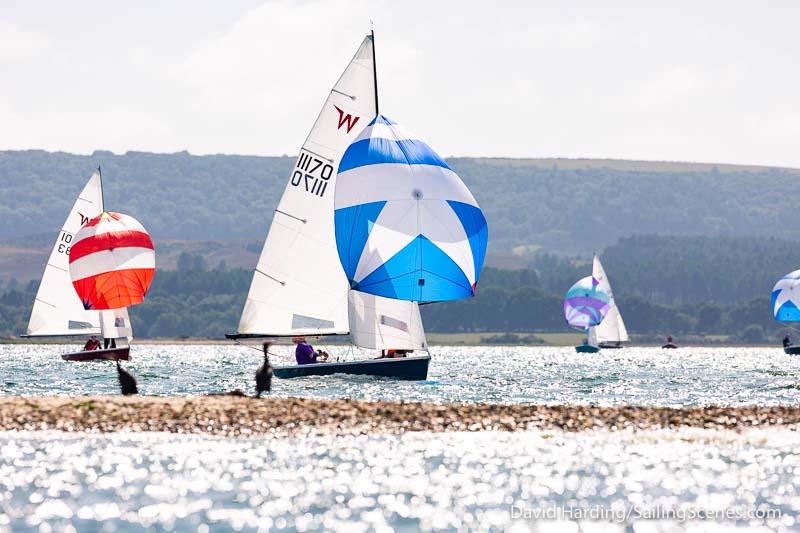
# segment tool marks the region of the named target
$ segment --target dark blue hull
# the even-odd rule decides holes
[[[339,374],[363,375],[395,378],[397,379],[418,381],[427,379],[427,373],[430,360],[430,355],[388,359],[375,359],[355,361],[321,363],[304,365],[278,366],[273,368],[274,377],[286,379],[300,377]]]
[[[587,345],[580,345],[575,347],[576,352],[579,353],[598,353],[599,351],[599,347],[591,345],[585,344]]]
[[[784,352],[789,355],[800,355],[800,345],[791,345],[784,347]]]

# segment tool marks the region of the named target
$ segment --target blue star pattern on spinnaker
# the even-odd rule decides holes
[[[779,280],[774,287],[771,295],[771,299],[773,314],[776,320],[783,322],[796,322],[800,321],[800,270],[795,270]]]
[[[578,281],[567,291],[563,305],[565,317],[570,326],[581,329],[585,329],[600,324],[610,308],[610,296],[600,288],[598,280],[592,276],[588,276]]]
[[[488,230],[486,220],[474,197],[459,177],[432,148],[382,115],[378,115],[349,146],[340,161],[335,193],[335,235],[339,258],[352,288],[378,296],[423,302],[455,300],[473,296],[484,260],[488,238]]]

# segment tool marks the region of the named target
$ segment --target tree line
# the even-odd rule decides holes
[[[590,260],[584,258],[569,260],[562,257],[542,255],[536,261],[537,268],[518,270],[483,269],[476,297],[463,301],[422,305],[422,316],[428,332],[496,332],[525,333],[570,331],[564,322],[562,306],[564,291],[576,280],[591,273]],[[178,270],[157,272],[145,303],[132,308],[130,313],[135,335],[139,337],[201,337],[220,338],[236,329],[251,279],[251,272],[243,269],[208,268],[200,256],[184,253],[178,260]],[[772,319],[768,290],[756,290],[760,277],[741,285],[747,290],[738,290],[739,298],[735,303],[726,302],[724,295],[733,284],[726,284],[718,299],[677,304],[657,302],[648,296],[649,281],[640,286],[623,284],[622,269],[612,270],[613,261],[607,260],[606,270],[615,286],[615,296],[630,333],[646,338],[672,335],[727,335],[750,343],[776,339],[786,330]],[[12,282],[0,291],[0,336],[18,335],[24,332],[39,282],[32,282],[24,286]],[[669,272],[656,271],[659,277]]]

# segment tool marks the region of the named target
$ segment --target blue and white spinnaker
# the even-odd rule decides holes
[[[776,320],[783,322],[800,322],[800,270],[795,270],[782,278],[777,282],[772,291],[771,298],[773,313]]]
[[[348,147],[339,164],[335,196],[335,235],[340,260],[352,289],[384,297],[422,302],[456,300],[472,296],[484,261],[488,235],[486,219],[472,194],[458,176],[432,148],[382,115],[378,115]]]

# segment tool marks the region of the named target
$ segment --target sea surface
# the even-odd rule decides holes
[[[604,350],[597,354],[578,354],[570,347],[458,347],[434,346],[428,380],[415,382],[356,376],[326,376],[274,381],[273,395],[378,400],[412,400],[438,402],[471,402],[674,406],[759,404],[764,405],[797,405],[800,401],[800,357],[785,355],[780,348],[688,347],[670,351],[657,348],[627,348],[620,350]],[[254,373],[263,359],[259,346],[223,345],[134,345],[131,351],[132,360],[122,364],[137,377],[140,393],[152,395],[190,395],[239,389],[249,393],[254,387]],[[76,345],[7,345],[0,345],[0,395],[117,394],[118,383],[112,362],[77,363],[61,361],[60,354],[76,350]],[[288,364],[293,361],[292,346],[275,346],[272,364]],[[335,358],[367,357],[367,353],[354,354],[345,346],[326,346]]]
[[[732,530],[795,531],[800,507],[800,440],[788,429],[749,430],[742,434],[724,431],[685,429],[676,431],[466,433],[237,439],[151,433],[94,435],[45,432],[0,433],[0,531],[194,531],[269,530],[328,531],[504,530],[509,531],[728,531]]]

